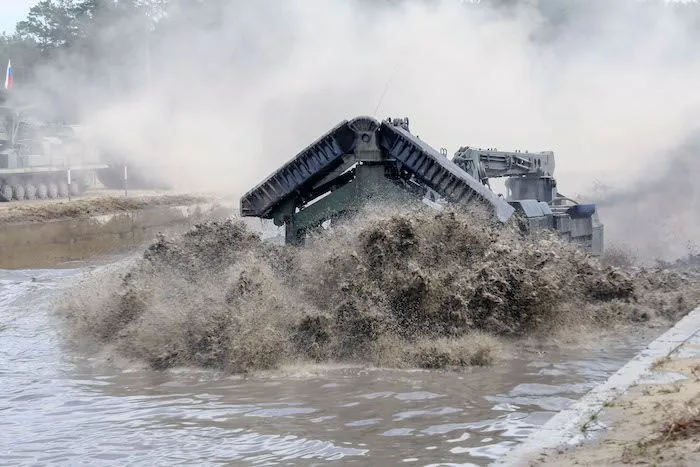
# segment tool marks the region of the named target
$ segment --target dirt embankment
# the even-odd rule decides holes
[[[123,253],[148,244],[158,232],[181,233],[195,223],[208,219],[229,216],[234,207],[224,200],[203,196],[141,192],[132,193],[127,197],[101,192],[94,192],[87,196],[70,200],[37,200],[0,204],[0,268],[18,269],[53,267],[77,261],[98,260],[103,256]]]
[[[515,339],[527,336],[546,336],[562,328],[581,326],[607,329],[615,325],[674,321],[691,309],[700,299],[697,275],[687,272],[606,265],[546,233],[523,237],[515,227],[493,225],[483,213],[454,211],[436,213],[425,206],[370,210],[358,219],[313,238],[305,248],[268,245],[239,221],[205,223],[178,238],[159,238],[138,261],[87,278],[78,290],[72,290],[60,308],[75,339],[90,341],[128,358],[145,361],[158,368],[196,364],[236,372],[270,368],[295,361],[358,361],[381,365],[438,368],[490,363],[498,357],[499,339]]]
[[[69,200],[65,199],[55,200],[41,200],[0,203],[0,226],[15,223],[21,223],[42,222],[54,220],[71,219],[123,212],[142,210],[150,207],[188,205],[211,202],[208,197],[179,194],[141,194],[137,192],[127,196],[115,194],[110,195],[102,194],[94,194]]]

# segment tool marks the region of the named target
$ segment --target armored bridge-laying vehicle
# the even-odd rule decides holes
[[[349,120],[344,120],[303,150],[240,199],[241,216],[272,219],[277,226],[285,226],[285,243],[298,245],[303,244],[307,233],[326,222],[353,215],[368,201],[399,201],[411,198],[425,201],[438,208],[446,203],[477,203],[487,208],[499,222],[507,223],[516,212],[527,219],[526,230],[552,229],[594,255],[602,251],[602,226],[597,218],[595,205],[582,205],[559,195],[552,175],[554,164],[553,153],[509,153],[461,148],[451,161],[445,151],[438,151],[410,132],[408,119],[387,119],[380,122],[371,117],[362,116]],[[488,177],[507,176],[508,197],[503,198],[489,188]]]

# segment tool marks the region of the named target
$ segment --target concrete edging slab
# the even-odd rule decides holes
[[[652,342],[606,381],[595,387],[567,409],[559,412],[546,422],[541,428],[505,454],[502,458],[495,461],[490,465],[501,465],[524,466],[535,460],[535,456],[548,449],[574,446],[582,441],[581,428],[592,416],[600,411],[605,403],[609,402],[624,393],[629,387],[633,386],[649,373],[654,362],[670,354],[700,330],[700,307],[689,313],[671,328]]]

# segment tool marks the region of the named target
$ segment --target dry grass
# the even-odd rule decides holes
[[[700,440],[700,408],[696,407],[688,407],[687,413],[683,414],[664,424],[659,435],[659,442],[665,442],[683,439],[694,438]]]
[[[672,410],[668,414],[669,408],[658,403],[653,410],[664,411],[659,417],[664,421],[658,422],[654,419],[650,420],[657,427],[655,431],[648,434],[633,444],[628,444],[623,448],[620,459],[623,463],[636,464],[642,463],[646,464],[669,463],[682,460],[688,452],[684,453],[678,442],[690,441],[696,445],[691,447],[696,451],[700,450],[700,397],[696,396],[685,403],[682,410]],[[678,392],[674,390],[660,391],[661,394],[672,394]],[[683,463],[681,465],[691,465]]]
[[[653,370],[657,370],[659,369],[665,364],[670,361],[670,356],[668,355],[666,356],[658,359],[653,362],[650,368]]]
[[[627,446],[624,451],[622,456],[622,460],[629,463],[636,462],[643,458],[657,457],[663,453],[665,447],[679,440],[700,440],[700,407],[698,407],[698,397],[688,402],[683,412],[666,417],[669,419],[659,424],[659,430],[642,440],[638,441],[635,445]],[[700,450],[700,443],[698,447]]]

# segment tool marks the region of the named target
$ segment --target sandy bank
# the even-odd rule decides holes
[[[18,223],[41,222],[64,219],[69,219],[138,210],[159,206],[176,206],[209,203],[214,202],[210,196],[179,193],[161,193],[149,191],[139,191],[129,192],[125,198],[123,191],[113,190],[94,190],[85,195],[68,200],[67,198],[57,199],[50,199],[0,203],[0,228],[7,224]]]
[[[199,195],[179,194],[164,194],[137,192],[125,197],[111,193],[99,192],[71,200],[46,200],[0,204],[0,269],[37,268],[62,266],[69,262],[91,259],[104,255],[125,253],[153,240],[159,232],[168,233],[180,232],[199,222],[216,217],[229,216],[233,211],[233,205],[225,201]]]
[[[610,465],[633,464],[687,466],[700,465],[700,357],[662,364],[659,369],[684,375],[688,379],[660,385],[640,385],[633,388],[630,392],[607,406],[605,417],[613,420],[614,426],[599,443],[584,446],[570,452],[559,453],[542,461],[532,462],[533,466],[583,465]],[[594,425],[597,420],[590,420]]]
[[[581,429],[581,436],[589,438],[590,442],[568,450],[563,449],[544,451],[527,465],[534,466],[607,465],[635,464],[687,466],[700,465],[700,327],[692,336],[670,353],[655,360],[650,373],[618,397],[605,404],[602,410],[589,417]]]

